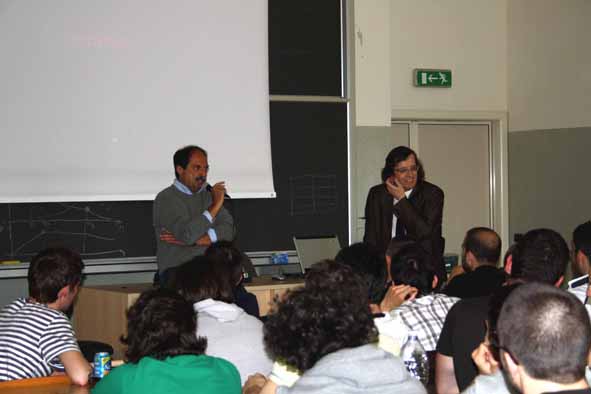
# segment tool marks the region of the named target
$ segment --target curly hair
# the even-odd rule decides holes
[[[296,368],[302,373],[312,367],[321,357],[344,348],[353,348],[377,341],[377,333],[367,300],[368,289],[365,283],[350,267],[334,261],[326,260],[312,266],[306,277],[305,286],[289,292],[280,300],[276,299],[274,312],[269,316],[264,326],[264,341],[268,352],[272,358],[280,360],[290,366]]]
[[[129,363],[137,363],[141,359],[148,356],[159,360],[178,355],[199,355],[204,354],[207,343],[205,338],[196,336],[196,316],[191,303],[172,290],[163,288],[155,288],[143,292],[138,299],[127,312],[127,336],[121,336],[121,342],[128,346],[125,356]]]

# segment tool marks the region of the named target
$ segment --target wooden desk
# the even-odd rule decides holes
[[[67,376],[52,376],[50,377],[38,378],[4,382],[0,382],[0,394],[8,393],[13,394],[90,394],[92,385],[82,386],[74,385]]]
[[[114,347],[113,359],[122,359],[124,355],[124,348],[119,340],[120,336],[126,332],[126,311],[135,301],[141,292],[151,287],[151,284],[132,284],[128,285],[110,285],[81,287],[74,310],[73,322],[77,338],[81,340],[93,340],[107,343]],[[267,277],[253,278],[253,282],[246,285],[246,289],[257,297],[261,315],[266,315],[269,311],[271,302],[275,296],[279,296],[289,289],[301,286],[303,283],[302,279],[288,279],[284,281],[277,281]]]

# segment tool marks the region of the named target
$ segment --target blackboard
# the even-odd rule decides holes
[[[348,215],[347,160],[347,112],[345,103],[303,103],[273,102],[271,106],[271,139],[274,168],[273,172],[277,199],[236,199],[226,203],[233,212],[237,227],[237,245],[245,251],[293,250],[292,236],[337,234],[342,244],[347,241]],[[152,224],[152,201],[135,201],[130,202],[81,202],[71,203],[1,204],[0,209],[0,258],[28,261],[37,252],[47,246],[65,245],[79,251],[84,258],[117,258],[155,256],[155,242]]]
[[[237,245],[246,251],[294,250],[292,236],[303,236],[337,234],[342,245],[348,240],[347,104],[319,102],[270,102],[273,173],[277,199],[230,200],[227,204],[232,211],[237,225]],[[78,250],[85,259],[142,257],[155,255],[155,240],[152,224],[152,201],[128,201],[122,202],[27,203],[0,204],[0,259],[18,259],[27,261],[40,250],[48,246],[63,245]],[[269,82],[271,94],[292,95],[342,96],[342,67],[341,34],[345,30],[341,23],[344,19],[340,0],[302,0],[297,2],[285,0],[269,0]],[[236,171],[240,171],[240,163],[236,163]]]

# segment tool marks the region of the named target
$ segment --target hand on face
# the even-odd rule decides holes
[[[480,374],[487,375],[492,375],[497,371],[499,367],[499,363],[495,359],[490,351],[489,347],[487,343],[483,342],[472,352],[471,356],[478,369]]]
[[[405,197],[405,190],[396,180],[394,176],[392,176],[386,180],[385,184],[388,191],[396,200],[400,200]]]

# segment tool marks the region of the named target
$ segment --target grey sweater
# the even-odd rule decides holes
[[[420,382],[409,375],[401,359],[380,349],[375,344],[370,344],[350,349],[343,349],[325,356],[316,363],[310,370],[306,371],[296,383],[290,388],[282,386],[277,388],[276,394],[306,394],[310,393],[323,394],[355,394],[359,393],[402,394],[426,394],[425,389]]]
[[[218,240],[232,240],[234,235],[233,219],[226,209],[222,208],[211,224],[203,213],[212,203],[211,193],[204,191],[188,195],[178,190],[175,186],[171,185],[159,193],[154,201],[153,214],[153,222],[157,243],[157,264],[160,272],[183,263],[198,255],[202,255],[206,248],[194,244],[198,239],[207,233],[211,227],[215,230]],[[174,245],[158,240],[162,229],[170,231],[177,239],[186,245]]]

